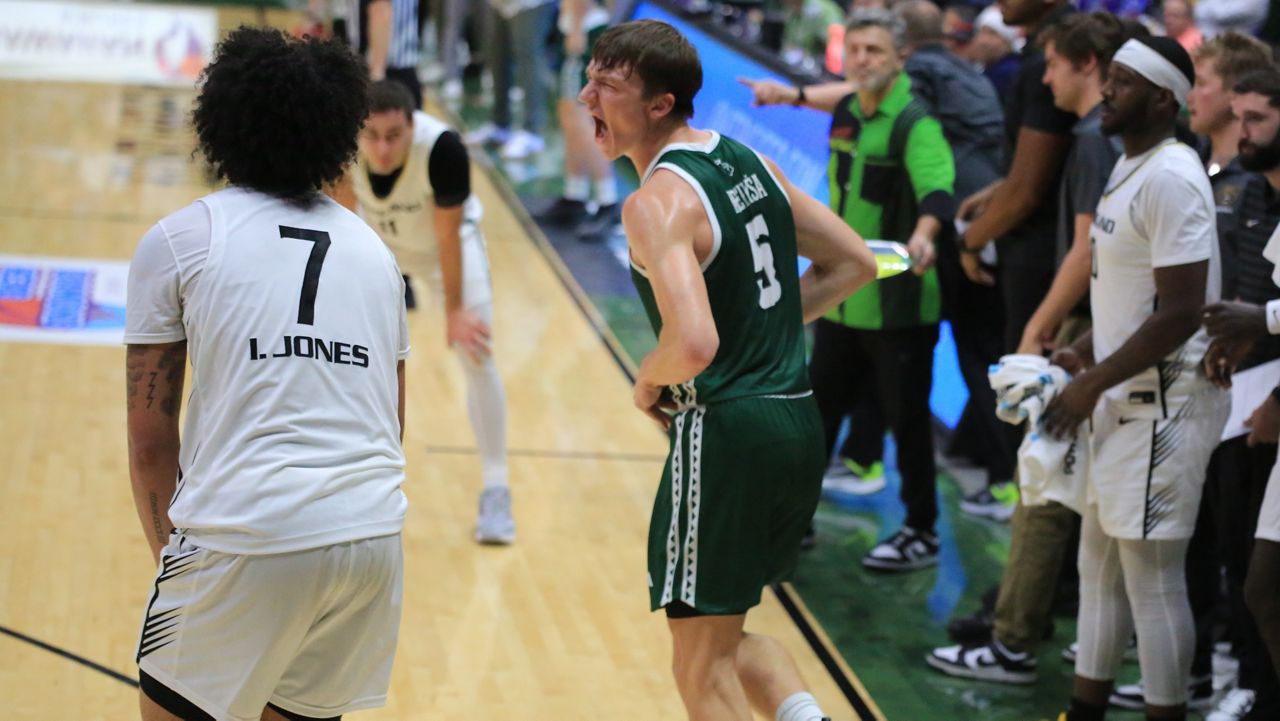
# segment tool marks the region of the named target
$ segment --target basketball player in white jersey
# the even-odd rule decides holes
[[[356,135],[364,120],[368,82],[363,64],[342,43],[289,39],[275,30],[242,28],[230,34],[205,72],[193,116],[200,150],[227,187],[159,220],[140,241],[130,269],[126,333],[129,460],[137,511],[159,568],[146,607],[137,653],[143,721],[327,719],[385,703],[398,632],[402,584],[401,529],[406,508],[403,447],[404,360],[409,350],[402,278],[390,251],[361,219],[317,191],[338,177],[356,150]],[[178,423],[187,357],[193,382],[181,441]]]
[[[1095,311],[1093,331],[1053,357],[1075,377],[1046,410],[1045,429],[1062,438],[1090,420],[1092,454],[1078,563],[1081,579],[1077,661],[1068,721],[1101,721],[1127,641],[1136,629],[1148,719],[1184,719],[1195,634],[1185,580],[1185,555],[1195,524],[1209,456],[1217,445],[1229,408],[1229,397],[1198,372],[1209,342],[1199,323],[1201,306],[1219,299],[1220,274],[1214,200],[1208,179],[1194,150],[1174,138],[1175,120],[1195,77],[1190,57],[1175,40],[1163,37],[1128,40],[1114,56],[1103,92],[1102,130],[1121,137],[1125,151],[1106,184],[1093,221],[1091,296]]]
[[[415,109],[411,97],[398,83],[383,80],[371,84],[369,117],[359,137],[360,154],[349,174],[359,212],[393,251],[409,284],[409,308],[416,304],[415,290],[426,286],[445,311],[448,344],[456,350],[467,383],[467,407],[480,456],[483,482],[474,537],[481,543],[506,544],[514,542],[515,528],[507,477],[505,392],[491,353],[492,291],[484,240],[478,226],[483,211],[479,199],[471,193],[469,157],[460,136],[439,120]]]

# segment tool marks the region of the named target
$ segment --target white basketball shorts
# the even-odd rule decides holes
[[[1194,529],[1209,458],[1218,444],[1230,407],[1224,397],[1213,394],[1194,404],[1185,405],[1181,412],[1169,419],[1128,418],[1118,415],[1103,403],[1093,415],[1091,439],[1092,458],[1089,470],[1088,502],[1097,504],[1099,522],[1107,535],[1114,538],[1164,540],[1190,538]]]
[[[402,590],[402,556],[400,535],[360,540],[292,553],[269,555],[231,555],[197,547],[188,539],[176,533],[163,550],[153,593],[146,608],[136,657],[140,670],[219,721],[257,721],[267,703],[306,717],[327,718],[356,710],[383,706],[386,698],[400,623]]]

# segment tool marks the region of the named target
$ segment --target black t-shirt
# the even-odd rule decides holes
[[[1005,104],[1005,124],[1008,162],[1012,162],[1019,133],[1024,128],[1069,137],[1077,120],[1075,115],[1055,107],[1051,90],[1042,81],[1046,67],[1045,56],[1034,35],[1027,39],[1022,66],[1015,77]],[[1029,217],[999,240],[998,251],[1003,264],[1052,268],[1054,264],[1058,215],[1058,193],[1046,193]],[[1061,21],[1074,11],[1068,4],[1055,11],[1041,30]]]
[[[437,140],[431,151],[428,161],[428,179],[433,191],[435,204],[439,207],[458,207],[470,196],[470,171],[469,158],[465,145],[456,131],[445,131]],[[369,171],[368,175],[371,188],[377,197],[384,198],[390,194],[403,168],[382,176]]]
[[[1231,228],[1221,233],[1220,242],[1224,271],[1223,298],[1261,305],[1280,296],[1280,290],[1272,280],[1274,265],[1262,256],[1262,252],[1280,221],[1280,195],[1262,175],[1250,174],[1237,207],[1238,218]],[[1244,369],[1280,357],[1280,336],[1268,335],[1258,340],[1246,360],[1239,368]]]

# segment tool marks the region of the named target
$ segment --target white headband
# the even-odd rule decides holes
[[[1130,39],[1115,53],[1112,62],[1121,64],[1139,74],[1157,86],[1170,90],[1180,105],[1185,104],[1185,99],[1191,87],[1191,83],[1177,66],[1150,47],[1134,39]]]

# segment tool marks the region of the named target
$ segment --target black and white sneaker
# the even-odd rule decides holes
[[[951,646],[936,648],[926,658],[926,662],[932,667],[951,676],[1010,684],[1031,684],[1037,680],[1037,668],[1036,659],[1028,653],[1014,653],[994,639],[989,643],[973,646]]]
[[[934,566],[938,563],[939,540],[936,534],[904,526],[892,536],[875,547],[862,559],[863,566],[869,569],[885,571],[909,571]]]
[[[1212,705],[1214,691],[1212,674],[1192,678],[1188,687],[1188,698],[1186,704],[1188,709],[1200,711],[1208,710]],[[1143,682],[1139,680],[1137,684],[1129,684],[1116,687],[1109,699],[1110,705],[1114,707],[1133,710],[1143,710],[1145,706]]]
[[[1255,691],[1241,688],[1235,688],[1226,694],[1213,709],[1205,717],[1205,721],[1243,721],[1248,718],[1255,702]]]

